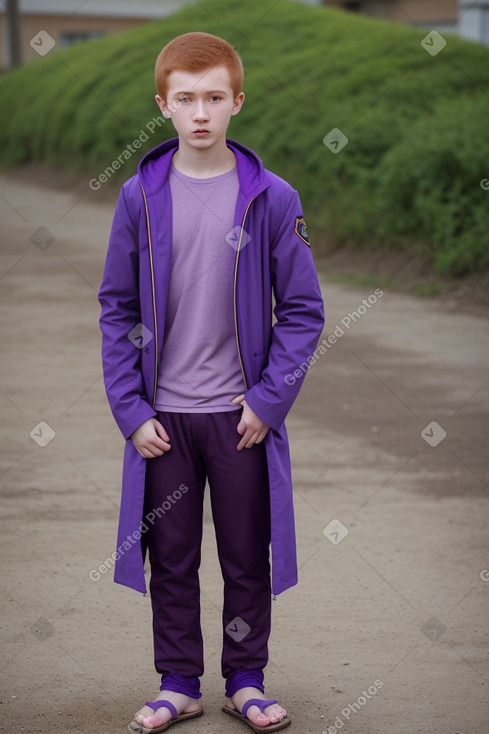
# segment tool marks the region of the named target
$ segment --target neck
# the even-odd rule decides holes
[[[234,154],[226,145],[225,137],[218,143],[210,148],[204,149],[196,149],[189,146],[180,140],[178,149],[173,156],[172,161],[178,171],[192,177],[199,178],[207,178],[219,175],[232,169],[236,164],[236,158]]]

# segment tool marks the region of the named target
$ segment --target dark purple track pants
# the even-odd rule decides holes
[[[228,412],[200,413],[159,412],[157,417],[170,436],[171,450],[161,456],[147,461],[145,503],[145,516],[156,511],[157,518],[146,533],[151,569],[150,589],[153,614],[155,668],[159,673],[171,671],[184,676],[201,676],[204,670],[203,643],[200,621],[199,567],[201,558],[204,489],[207,476],[209,483],[211,504],[219,558],[224,584],[222,674],[226,678],[235,671],[265,668],[268,660],[268,640],[270,632],[271,596],[269,551],[270,537],[270,513],[268,471],[264,442],[238,451],[236,447],[241,437],[236,430],[242,413],[242,408]]]

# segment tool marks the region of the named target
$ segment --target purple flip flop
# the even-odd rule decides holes
[[[278,702],[275,700],[269,700],[263,701],[260,699],[249,699],[243,706],[242,713],[238,711],[238,709],[227,706],[222,707],[222,710],[226,713],[239,719],[248,726],[256,733],[263,732],[275,732],[287,728],[291,723],[291,719],[287,716],[279,722],[271,723],[266,726],[258,726],[251,722],[247,715],[248,710],[252,705],[256,705],[263,714],[265,708]]]
[[[159,727],[150,728],[144,727],[144,725],[134,719],[128,726],[129,731],[133,734],[157,734],[166,731],[172,726],[178,723],[202,716],[204,712],[202,708],[195,712],[178,715],[177,709],[175,707],[169,700],[159,700],[152,702],[145,702],[145,705],[149,706],[155,712],[162,707],[167,707],[172,715],[172,719]]]

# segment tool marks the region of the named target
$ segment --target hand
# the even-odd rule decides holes
[[[130,437],[137,450],[144,458],[150,459],[161,455],[170,450],[169,436],[161,423],[155,418],[150,418],[139,426]]]
[[[237,431],[242,437],[237,446],[238,452],[244,448],[250,448],[256,443],[261,443],[269,430],[269,426],[262,421],[252,410],[246,402],[244,398],[244,393],[234,398],[231,402],[234,404],[242,404],[243,410],[240,422],[237,427]]]

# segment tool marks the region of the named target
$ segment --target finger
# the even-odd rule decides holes
[[[143,458],[154,458],[162,455],[171,449],[171,445],[154,436],[147,439],[141,446],[141,450],[144,451]]]
[[[268,431],[268,429],[262,429],[259,434],[255,442],[256,443],[261,443],[264,439]]]
[[[245,432],[247,428],[246,423],[242,420],[241,420],[238,425],[237,428],[238,433],[242,436]]]
[[[146,459],[152,459],[157,458],[157,455],[145,450],[143,454],[142,452],[142,456]]]
[[[244,436],[238,443],[237,446],[237,450],[240,451],[243,449],[246,442],[246,440]]]
[[[159,437],[169,444],[170,440],[169,436],[164,427],[160,422],[155,419],[155,431]]]
[[[250,438],[245,447],[246,448],[248,449],[254,446],[257,441],[256,442],[257,435],[255,432]]]
[[[140,450],[138,447],[138,452],[142,457],[146,459],[155,458],[156,455],[154,454],[145,447],[141,447]]]
[[[171,449],[171,444],[166,442],[161,439],[155,439],[149,441],[147,445],[152,450],[157,450],[161,452],[159,455],[168,451]]]
[[[243,394],[240,395],[232,399],[231,403],[236,404],[241,403],[244,399],[245,395]]]
[[[156,431],[148,436],[145,441],[145,446],[150,447],[150,446],[155,447],[159,449],[166,450],[170,447],[170,443],[166,440],[159,436]]]
[[[252,434],[249,429],[244,433],[244,434],[239,442],[237,446],[237,448],[239,451],[246,446],[249,441]]]
[[[148,445],[144,447],[146,454],[145,458],[155,458],[164,454],[165,453],[163,450],[156,447],[148,444]]]

